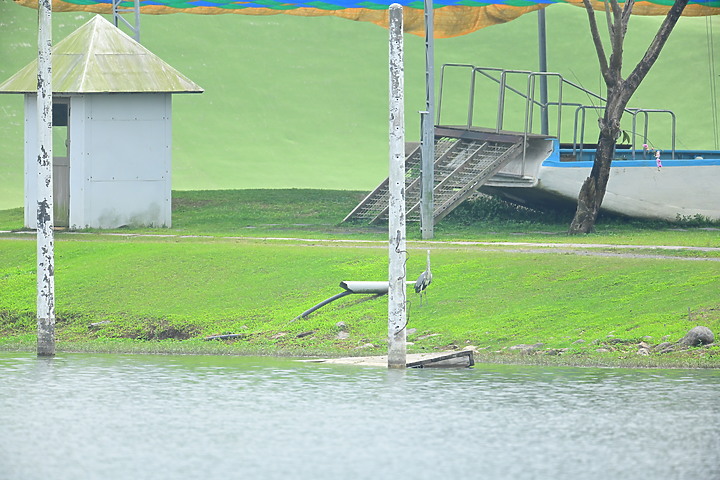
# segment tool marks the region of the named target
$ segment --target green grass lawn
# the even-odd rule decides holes
[[[297,237],[383,240],[387,239],[387,227],[383,225],[370,225],[362,223],[341,223],[346,216],[368,192],[357,191],[292,189],[288,190],[226,190],[174,192],[173,203],[173,228],[168,232],[183,235],[244,236],[249,237]],[[579,236],[568,236],[567,231],[573,211],[542,211],[523,208],[498,199],[481,196],[464,203],[435,227],[436,239],[446,241],[460,241],[511,242],[623,244],[638,245],[672,245],[702,247],[720,247],[719,223],[693,219],[677,222],[655,221],[600,215],[594,234]],[[418,223],[408,223],[407,234],[409,239],[418,241],[421,237]],[[20,210],[13,210],[14,214],[13,229],[22,225]],[[4,224],[0,210],[0,228]],[[144,229],[153,234],[157,229]],[[709,257],[718,253],[706,252]]]
[[[292,190],[288,191],[177,192],[173,228],[152,232],[171,236],[142,236],[149,231],[118,230],[125,235],[101,235],[95,232],[59,233],[56,238],[56,288],[59,348],[197,351],[224,353],[360,354],[384,352],[387,327],[387,298],[352,295],[324,307],[303,320],[294,318],[313,305],[341,291],[338,285],[343,280],[383,280],[387,278],[387,234],[380,229],[337,225],[360,193]],[[431,250],[434,279],[423,305],[409,288],[410,351],[429,351],[474,345],[486,352],[505,352],[513,345],[543,343],[543,349],[569,349],[563,356],[579,362],[598,361],[597,347],[631,348],[644,340],[652,344],[680,339],[693,325],[704,325],[720,333],[720,303],[717,296],[720,267],[718,252],[681,254],[640,249],[635,250],[566,248],[554,249],[526,246],[462,244],[448,240],[579,242],[634,244],[638,238],[679,245],[720,247],[717,231],[689,227],[682,230],[627,224],[616,218],[605,223],[608,232],[570,238],[560,232],[561,221],[538,216],[535,222],[503,219],[498,215],[477,223],[470,234],[467,218],[449,218],[434,244],[413,240],[409,243],[408,278],[413,279],[424,269],[426,248]],[[0,234],[0,348],[31,348],[35,324],[35,244],[33,234]],[[228,344],[202,342],[205,336],[229,333],[242,334],[242,338]],[[0,212],[0,227],[16,220],[17,211]],[[643,363],[634,352],[620,349],[613,356]],[[350,337],[338,340],[339,322],[344,322]],[[712,349],[700,358],[703,365],[714,365]],[[297,234],[311,241],[289,239]]]
[[[243,353],[341,354],[380,353],[386,349],[387,299],[349,296],[303,319],[292,320],[301,312],[339,291],[339,281],[387,279],[386,232],[383,228],[339,223],[366,193],[387,176],[387,32],[377,26],[331,18],[174,15],[142,17],[142,44],[205,88],[203,95],[176,95],[173,102],[173,229],[161,230],[118,230],[119,236],[97,235],[93,232],[58,233],[56,244],[56,282],[59,349]],[[505,204],[479,201],[464,206],[436,227],[437,243],[420,243],[417,226],[409,226],[408,278],[413,278],[424,269],[425,249],[431,248],[434,278],[424,305],[410,292],[410,351],[426,351],[475,345],[483,352],[507,352],[512,345],[543,343],[543,349],[569,349],[560,357],[583,363],[626,360],[642,365],[665,361],[658,355],[640,358],[634,352],[641,339],[656,344],[667,338],[676,342],[692,325],[705,325],[720,334],[717,251],[619,249],[619,245],[720,247],[717,225],[689,221],[682,224],[636,222],[602,217],[593,235],[567,238],[568,215],[517,210]],[[683,18],[631,106],[673,109],[678,115],[678,148],[714,148],[710,112],[705,18]],[[35,243],[31,234],[0,234],[0,349],[33,348],[35,297]],[[462,37],[436,41],[436,61],[524,69],[536,69],[536,16],[528,16]],[[592,90],[601,91],[597,65],[583,10],[559,5],[548,8],[549,68]],[[23,101],[18,95],[0,95],[0,231],[22,228],[23,168]],[[36,11],[0,0],[0,82],[31,61],[36,52]],[[424,109],[424,57],[421,37],[406,38],[406,112],[408,140],[418,139],[418,111]],[[631,68],[661,21],[657,18],[635,17],[628,37],[626,66]],[[465,122],[465,87],[460,78],[449,78],[452,94],[444,99],[444,123]],[[54,41],[59,41],[91,17],[87,13],[54,14]],[[718,366],[716,349],[696,349],[679,364]],[[505,245],[499,243],[608,243],[608,247],[587,249]],[[236,342],[203,342],[205,335],[242,333]],[[493,106],[476,111],[479,124],[495,121]],[[652,144],[663,146],[670,140],[653,129]],[[338,340],[339,322],[344,322],[350,337]],[[493,242],[497,245],[459,244],[451,241]],[[518,113],[521,109],[510,107],[508,122]],[[173,235],[168,237],[138,236],[146,233]],[[273,240],[268,238],[301,238],[310,240]]]
[[[383,240],[387,238],[386,226],[341,222],[367,193],[362,191],[298,189],[277,190],[271,189],[240,190],[173,191],[173,227],[169,229],[116,229],[109,232],[126,233],[260,237],[287,237]],[[573,212],[541,211],[522,208],[500,200],[487,197],[480,197],[462,204],[435,228],[437,239],[444,240],[499,242],[581,243],[710,247],[720,247],[719,223],[693,219],[673,223],[667,222],[625,218],[600,214],[594,234],[568,237],[567,230]],[[23,226],[23,208],[0,210],[0,230],[20,230]],[[409,223],[407,231],[408,239],[420,240],[419,224]],[[693,252],[693,255],[715,255],[711,252]]]

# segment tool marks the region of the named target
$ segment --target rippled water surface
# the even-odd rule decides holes
[[[288,359],[245,357],[62,354],[53,359],[38,359],[32,354],[0,353],[0,479],[370,479],[530,479],[720,479],[720,370],[644,370],[476,365],[474,369],[389,371],[385,369],[303,363]]]

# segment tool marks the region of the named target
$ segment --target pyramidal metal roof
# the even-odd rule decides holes
[[[54,93],[63,94],[80,93],[145,93],[154,92],[177,93],[200,93],[204,90],[101,16],[97,15],[54,46],[52,57],[52,88]],[[0,93],[31,93],[37,91],[37,59],[0,85]]]

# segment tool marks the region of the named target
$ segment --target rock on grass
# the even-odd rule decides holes
[[[714,342],[714,335],[712,331],[707,327],[703,326],[696,326],[689,331],[678,343],[689,346],[697,346],[711,344]]]

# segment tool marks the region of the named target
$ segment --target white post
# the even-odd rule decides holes
[[[390,152],[389,171],[389,279],[388,302],[388,368],[406,368],[406,273],[405,269],[406,257],[405,168],[404,97],[403,46],[403,26],[402,5],[392,4],[389,8],[389,59],[390,81],[390,114],[389,147]]]
[[[38,136],[37,193],[37,356],[55,356],[54,259],[53,218],[52,145],[52,5],[51,0],[38,0],[38,67],[37,100]]]
[[[426,111],[422,112],[421,123],[422,136],[421,189],[420,211],[421,217],[421,239],[434,239],[434,159],[435,155],[434,132],[435,113],[434,82],[434,13],[433,0],[425,0],[424,5],[425,29],[426,77]]]

